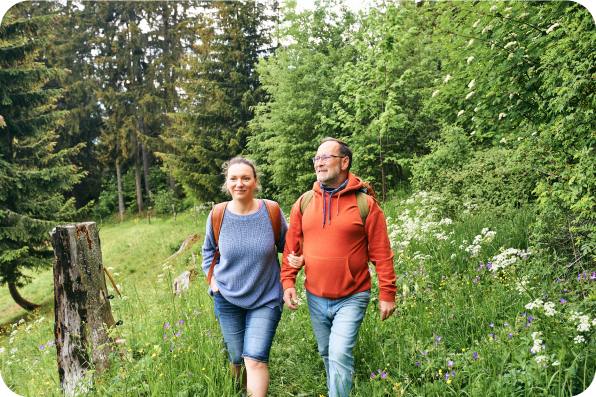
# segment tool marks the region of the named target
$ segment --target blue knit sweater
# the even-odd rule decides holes
[[[251,309],[263,306],[282,309],[283,299],[283,289],[280,280],[280,268],[277,256],[278,252],[283,252],[288,226],[281,208],[281,231],[280,240],[276,246],[274,242],[274,233],[266,206],[262,204],[260,209],[256,213],[247,215],[236,215],[226,208],[219,238],[220,257],[215,265],[213,274],[216,279],[216,283],[222,296],[231,303],[246,309]],[[202,268],[207,275],[216,249],[210,213],[208,217],[206,228],[206,235],[202,249],[203,261]],[[213,294],[210,288],[208,293]]]

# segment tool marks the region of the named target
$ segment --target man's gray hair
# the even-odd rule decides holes
[[[331,141],[333,142],[337,142],[340,146],[339,150],[341,155],[349,158],[349,163],[347,171],[349,172],[352,162],[352,152],[349,146],[344,141],[334,138],[330,137],[326,137],[321,140],[320,144]]]

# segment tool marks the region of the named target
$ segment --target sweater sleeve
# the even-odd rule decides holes
[[[365,231],[368,242],[368,249],[369,261],[375,266],[379,281],[379,287],[380,291],[379,298],[382,301],[395,301],[395,296],[397,291],[395,270],[393,266],[393,256],[388,235],[385,217],[382,211],[376,202],[371,198],[368,199],[373,202],[366,222]]]
[[[300,199],[293,205],[290,216],[290,225],[285,237],[285,245],[282,258],[281,279],[283,289],[295,287],[295,282],[296,276],[300,269],[296,269],[289,265],[288,256],[292,251],[299,253],[300,249],[299,240],[302,235],[302,214],[300,210]]]
[[[202,268],[206,276],[208,274],[211,263],[215,254],[216,249],[216,245],[214,236],[213,231],[211,219],[212,211],[207,218],[206,227],[206,231],[205,235],[204,244],[202,248],[202,258],[203,256]],[[216,263],[219,263],[219,257]]]

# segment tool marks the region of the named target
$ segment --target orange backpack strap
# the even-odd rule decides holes
[[[219,237],[223,221],[223,219],[228,202],[224,202],[214,206],[211,213],[211,220],[214,237],[216,245],[216,250],[211,264],[209,270],[207,277],[207,284],[209,284],[213,273],[214,267],[219,257]]]
[[[274,233],[275,243],[276,244],[278,243],[280,238],[281,232],[281,213],[280,208],[278,203],[270,200],[263,199],[269,215]]]

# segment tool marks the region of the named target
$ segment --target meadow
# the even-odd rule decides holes
[[[378,283],[372,266],[373,296],[355,348],[356,370],[353,396],[570,396],[580,394],[594,380],[596,347],[594,339],[596,292],[594,288],[596,273],[568,264],[563,267],[554,266],[553,253],[533,248],[528,231],[535,215],[530,207],[483,211],[468,204],[449,216],[442,212],[442,198],[431,193],[397,193],[383,206],[394,251],[398,288],[397,313],[381,323],[378,307]],[[146,219],[105,222],[100,232],[104,264],[118,284],[123,296],[111,300],[114,319],[124,321],[112,334],[117,343],[111,368],[97,377],[90,395],[113,396],[241,396],[231,379],[222,337],[214,313],[203,273],[180,298],[172,294],[172,280],[187,269],[200,267],[193,262],[191,252],[200,255],[207,214],[200,214],[197,227],[192,212],[179,213],[176,224],[169,218],[153,219],[150,226]],[[3,380],[15,392],[24,396],[60,396],[53,330],[52,270],[37,274],[27,293],[49,303],[23,319],[9,317],[0,337],[0,367]],[[301,273],[297,285],[300,302],[298,311],[285,310],[272,347],[270,396],[326,396],[325,371],[310,324]],[[170,261],[163,262],[179,248],[184,238],[200,233],[199,241]],[[0,304],[7,301],[8,292],[3,289]]]

